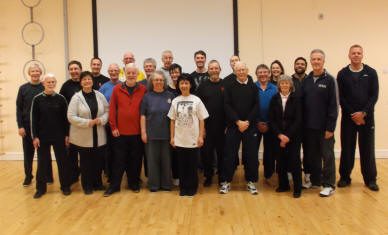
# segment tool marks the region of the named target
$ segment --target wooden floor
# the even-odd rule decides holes
[[[102,196],[103,192],[97,192],[88,196],[84,195],[79,183],[72,187],[73,192],[71,196],[63,196],[60,192],[56,174],[54,184],[48,187],[48,191],[40,200],[33,199],[35,180],[30,187],[22,188],[23,174],[23,161],[0,161],[0,234],[140,234],[245,234],[366,234],[388,234],[388,159],[378,159],[378,165],[380,192],[372,192],[363,185],[358,162],[355,167],[351,187],[336,190],[335,194],[327,199],[318,197],[319,189],[303,191],[301,199],[294,199],[291,193],[275,193],[275,188],[263,183],[262,178],[262,165],[260,169],[259,194],[254,196],[246,192],[242,169],[237,170],[232,187],[232,191],[226,195],[220,195],[216,185],[210,188],[200,186],[198,194],[192,198],[178,196],[178,191],[150,193],[143,185],[141,192],[137,194],[124,188],[107,199]],[[202,184],[202,175],[199,180]]]

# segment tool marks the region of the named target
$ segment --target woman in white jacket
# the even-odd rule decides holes
[[[105,189],[102,184],[101,176],[103,165],[103,159],[105,152],[105,148],[107,140],[104,125],[107,123],[109,106],[104,95],[97,91],[92,89],[93,83],[92,75],[89,71],[81,72],[80,81],[82,90],[74,94],[70,102],[67,115],[70,123],[70,133],[69,135],[70,143],[78,147],[80,158],[81,182],[85,194],[92,194],[94,190],[103,190]]]

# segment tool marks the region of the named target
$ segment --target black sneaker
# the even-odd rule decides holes
[[[293,193],[293,197],[296,198],[300,198],[301,196],[301,191],[297,191]]]
[[[66,188],[62,190],[63,195],[68,196],[72,193],[70,189],[71,188]]]
[[[40,198],[41,197],[46,193],[44,192],[38,191],[34,194],[33,198],[36,199]]]
[[[115,189],[114,189],[112,187],[108,188],[108,190],[104,193],[104,197],[108,197],[112,195],[114,193],[120,191]]]
[[[93,194],[93,190],[89,189],[85,189],[87,190],[84,190],[84,194],[86,195],[90,195]]]
[[[209,177],[208,179],[207,177],[203,184],[204,187],[210,187],[212,183],[212,178]]]
[[[368,184],[368,188],[373,191],[379,191],[379,186],[374,182],[372,182]]]
[[[342,188],[345,187],[349,186],[351,182],[348,180],[342,179],[342,178],[338,181],[337,186]]]
[[[27,187],[31,184],[32,178],[33,177],[26,177],[23,183],[24,188],[25,187]]]

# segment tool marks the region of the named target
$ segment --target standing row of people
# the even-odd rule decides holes
[[[258,151],[260,140],[264,138],[264,176],[268,181],[274,172],[278,172],[279,184],[276,192],[290,191],[287,172],[291,173],[294,183],[294,197],[300,197],[302,186],[302,173],[300,152],[303,141],[305,181],[304,188],[324,186],[320,196],[330,196],[335,189],[334,132],[338,111],[338,98],[343,108],[343,118],[341,124],[341,138],[342,148],[340,168],[341,178],[337,186],[344,187],[350,184],[350,173],[354,163],[355,136],[358,131],[363,141],[361,159],[364,182],[372,190],[378,190],[374,154],[374,134],[373,107],[377,100],[378,88],[377,75],[375,71],[362,63],[362,47],[355,45],[350,48],[349,57],[352,63],[338,74],[339,96],[335,79],[324,69],[325,53],[319,49],[311,51],[310,60],[313,71],[306,76],[307,61],[301,57],[295,60],[295,73],[292,78],[284,74],[284,69],[279,61],[274,61],[270,68],[262,64],[257,67],[256,74],[258,80],[255,84],[249,75],[247,66],[234,56],[230,59],[234,72],[223,80],[219,76],[221,69],[217,60],[210,61],[207,70],[204,66],[207,54],[199,50],[194,56],[198,69],[190,75],[183,74],[180,66],[172,63],[172,51],[163,51],[162,60],[169,67],[163,66],[161,71],[156,71],[156,61],[150,57],[144,61],[145,79],[138,81],[140,72],[134,63],[127,63],[124,69],[126,81],[121,83],[119,79],[120,69],[116,63],[108,67],[109,79],[100,74],[101,60],[95,57],[91,63],[92,72],[82,72],[81,64],[75,60],[69,63],[70,79],[62,87],[59,95],[54,92],[56,80],[52,74],[45,75],[43,83],[44,90],[41,94],[34,88],[43,86],[38,82],[42,71],[36,65],[30,68],[32,83],[21,86],[18,97],[18,123],[28,157],[25,162],[29,163],[32,159],[26,136],[28,101],[33,96],[31,112],[31,130],[33,147],[38,148],[37,192],[34,197],[39,198],[46,192],[46,183],[52,182],[50,145],[53,145],[56,155],[62,192],[66,195],[71,194],[70,185],[78,180],[81,173],[81,183],[85,194],[90,194],[95,190],[105,190],[101,178],[102,170],[109,178],[110,186],[103,196],[108,196],[120,190],[122,175],[126,170],[129,188],[136,192],[140,191],[140,173],[143,155],[149,189],[153,192],[160,190],[171,191],[170,175],[172,170],[175,184],[179,177],[180,195],[194,196],[198,185],[197,167],[198,157],[201,156],[205,177],[204,186],[211,186],[214,173],[213,166],[216,161],[221,194],[228,193],[238,161],[238,152],[242,141],[242,159],[248,191],[252,194],[259,193],[255,184],[258,180]],[[43,130],[53,130],[52,124],[57,121],[62,130],[52,136]],[[25,185],[29,185],[32,178],[31,165],[27,163]],[[134,60],[133,53],[125,53],[129,60]],[[351,121],[344,119],[344,111]],[[78,167],[78,154],[80,158],[80,167]]]

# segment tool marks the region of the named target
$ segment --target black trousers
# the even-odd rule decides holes
[[[302,176],[301,161],[300,157],[297,153],[297,142],[290,141],[285,148],[280,147],[280,141],[276,140],[273,147],[278,157],[277,161],[278,173],[279,184],[279,188],[286,189],[290,188],[288,179],[287,172],[291,172],[293,177],[294,188],[294,192],[300,192],[302,183]]]
[[[188,148],[176,147],[177,156],[178,160],[179,176],[180,181],[179,185],[181,193],[186,194],[194,194],[197,192],[198,184],[198,175],[197,171],[198,167],[197,162],[198,164],[198,160],[199,148]]]
[[[32,172],[33,161],[35,150],[35,149],[33,145],[33,141],[31,135],[30,124],[28,123],[24,123],[26,124],[23,124],[26,134],[27,135],[22,138],[23,149],[24,161],[24,165],[25,177],[31,178],[33,177]],[[47,174],[47,182],[51,182],[53,181],[53,177],[51,159],[51,152],[50,154],[50,164],[48,165]]]
[[[142,156],[144,148],[141,139],[140,135],[121,135],[115,139],[115,149],[112,172],[111,187],[116,190],[120,189],[121,182],[124,171],[125,171],[127,175],[128,183],[129,188],[139,188],[139,181],[141,170]]]
[[[68,161],[64,138],[63,140],[59,140],[47,142],[41,142],[37,150],[38,156],[38,162],[36,182],[36,190],[42,192],[46,192],[47,188],[46,189],[47,178],[49,167],[48,165],[51,165],[50,147],[53,146],[54,151],[56,159],[61,190],[66,189],[70,186],[69,181],[68,173],[69,173]]]
[[[68,157],[69,167],[71,182],[75,182],[78,181],[79,173],[80,175],[80,170],[78,162],[78,149],[76,145],[70,144],[70,146],[68,149]]]
[[[276,162],[276,158],[277,156],[275,151],[274,150],[275,138],[270,130],[266,131],[268,132],[262,133],[258,132],[258,145],[257,147],[259,152],[259,148],[260,144],[262,138],[264,147],[263,156],[264,176],[267,179],[271,177],[275,171]]]
[[[105,129],[106,127],[107,139],[107,144],[105,150],[105,154],[103,159],[104,163],[104,171],[105,175],[109,178],[111,178],[112,168],[113,161],[114,157],[114,142],[116,138],[113,137],[109,124],[106,124]]]
[[[85,190],[92,190],[97,187],[102,186],[102,180],[101,176],[103,168],[105,152],[106,149],[105,146],[87,148],[76,146],[78,147],[78,151],[80,155],[80,162],[81,180],[82,188]]]
[[[215,153],[216,153],[217,161],[217,167],[218,175],[220,176],[222,174],[222,170],[221,163],[222,165],[224,147],[225,141],[225,137],[224,130],[221,130],[216,132],[212,130],[206,130],[206,136],[204,140],[204,144],[202,148],[202,154],[201,154],[204,170],[204,177],[209,178],[213,177],[214,173],[213,165],[215,157]]]
[[[369,114],[365,125],[357,125],[352,121],[350,117],[342,116],[341,125],[341,154],[339,172],[342,180],[351,181],[350,175],[354,166],[355,154],[357,135],[358,133],[358,139],[360,158],[361,167],[361,171],[363,176],[364,183],[367,185],[372,182],[376,183],[376,178],[377,174],[375,158],[375,132],[374,119],[373,114]]]
[[[172,148],[170,145],[171,156],[172,162],[171,160],[172,177],[175,179],[179,179],[179,166],[177,152],[175,148]]]
[[[224,155],[223,168],[223,177],[222,181],[231,182],[235,171],[236,162],[235,161],[235,157],[238,153],[240,145],[240,142],[242,142],[242,151],[244,162],[245,179],[247,181],[258,182],[258,155],[257,146],[258,140],[257,136],[256,127],[249,127],[245,132],[241,133],[237,127],[232,127],[227,129],[225,139]]]
[[[303,134],[304,160],[308,162],[311,167],[311,174],[310,178],[313,185],[321,185],[325,187],[331,187],[335,188],[336,173],[335,166],[334,145],[335,141],[334,136],[328,139],[324,138],[325,134],[325,130],[315,130],[305,128]]]

